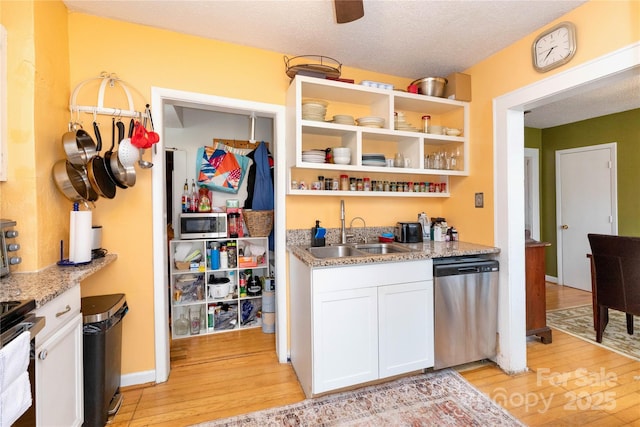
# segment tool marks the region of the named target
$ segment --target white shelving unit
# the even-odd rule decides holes
[[[469,172],[469,112],[468,103],[460,101],[382,89],[304,76],[296,76],[287,91],[287,141],[296,141],[287,152],[289,182],[295,179],[293,175],[300,169],[317,170],[319,174],[345,173],[358,177],[382,175],[395,177],[399,181],[412,179],[406,175],[420,175],[423,181],[446,182],[446,191],[433,193],[425,192],[399,192],[395,194],[387,192],[322,191],[289,189],[287,194],[298,195],[382,196],[421,197],[449,197],[449,176],[467,176]],[[302,100],[307,98],[320,99],[328,103],[326,118],[330,119],[336,114],[349,114],[355,118],[371,116],[384,118],[386,124],[381,128],[363,127],[302,119]],[[301,152],[312,149],[324,149],[331,147],[351,147],[351,163],[346,165],[304,162]],[[404,113],[406,122],[420,129],[422,115],[430,115],[432,125],[461,129],[463,133],[459,136],[438,135],[411,131],[395,130],[394,115],[397,111]],[[362,164],[362,155],[366,153],[380,153],[391,159],[397,151],[410,161],[411,167],[404,168],[367,166]],[[458,169],[425,169],[425,155],[441,151],[457,153]]]
[[[268,237],[244,237],[242,238],[230,238],[186,240],[171,240],[170,245],[170,269],[172,338],[176,339],[248,328],[261,327],[262,323],[258,314],[262,309],[262,294],[241,296],[239,285],[240,274],[250,270],[253,276],[269,278],[269,258]],[[214,242],[222,246],[233,242],[237,246],[235,267],[212,269],[210,261],[206,255],[207,251]],[[199,249],[203,257],[196,267],[176,264],[174,257],[178,245],[190,245],[189,253]],[[216,298],[209,291],[209,286],[215,278],[229,278],[230,290],[226,297]],[[252,260],[247,263],[241,263],[238,254],[241,247],[246,255],[249,245],[262,247],[265,251],[263,257],[254,257],[256,265],[252,265]],[[177,322],[183,317],[190,322],[186,333],[181,334]],[[200,326],[196,333],[192,330],[191,315],[198,313]],[[210,307],[214,308],[213,325],[209,320],[208,312]]]

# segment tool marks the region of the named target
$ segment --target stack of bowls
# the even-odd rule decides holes
[[[364,127],[381,128],[384,126],[384,122],[385,122],[384,118],[379,117],[367,116],[369,117],[364,117],[356,119],[357,124],[360,126]]]
[[[307,120],[321,121],[325,121],[325,117],[328,104],[326,101],[318,99],[302,99],[302,106],[301,110],[302,114],[302,119]]]
[[[349,115],[334,115],[333,118],[333,123],[339,124],[350,125],[355,125],[353,116]]]
[[[333,153],[333,160],[335,164],[350,164],[351,160],[351,149],[347,147],[336,147],[332,149]]]

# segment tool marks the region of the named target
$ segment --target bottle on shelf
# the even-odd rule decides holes
[[[190,212],[197,212],[198,210],[199,197],[196,188],[195,181],[193,178],[191,186],[191,188]]]
[[[220,264],[220,269],[225,269],[229,268],[228,265],[228,258],[227,249],[225,245],[220,246],[220,251],[219,255],[220,261],[219,266]]]
[[[242,273],[239,273],[239,296],[242,298],[247,296],[246,280],[245,273],[240,272]]]
[[[216,242],[212,243],[210,250],[209,259],[210,270],[218,270],[220,267],[220,255],[219,244]]]
[[[182,212],[185,213],[189,212],[191,201],[191,196],[189,192],[188,181],[189,180],[185,179],[184,188],[183,186],[182,203]]]
[[[214,315],[215,309],[213,305],[208,306],[207,317],[207,327],[209,332],[213,331],[214,329]]]

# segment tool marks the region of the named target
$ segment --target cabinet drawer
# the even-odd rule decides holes
[[[321,292],[330,292],[339,290],[356,289],[366,287],[377,286],[381,284],[407,283],[421,281],[430,280],[433,274],[432,259],[405,261],[388,263],[366,264],[313,269],[313,279],[314,293]]]
[[[81,295],[79,286],[74,286],[36,310],[37,316],[46,318],[46,323],[44,328],[36,337],[36,346],[45,341],[49,336],[75,317],[81,311]]]

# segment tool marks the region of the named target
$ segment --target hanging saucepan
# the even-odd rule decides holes
[[[82,127],[79,123],[69,123],[69,131],[63,134],[62,141],[63,148],[69,161],[74,165],[79,166],[84,166],[96,153],[96,145],[91,137]]]
[[[95,120],[93,124],[97,142],[97,146],[96,150],[98,154],[89,161],[87,165],[88,176],[91,186],[100,196],[111,199],[115,197],[116,189],[115,183],[114,183],[109,176],[104,159],[99,155],[102,145],[101,137],[97,122]]]
[[[120,179],[119,175],[120,171],[119,166],[117,160],[117,153],[114,153],[116,128],[115,118],[112,118],[112,139],[110,148],[105,154],[104,160],[107,172],[110,178],[115,185],[123,189],[128,188],[124,181],[124,179]],[[118,121],[118,125],[122,125],[122,122]]]
[[[86,175],[83,170],[78,169],[71,164],[69,160],[59,160],[54,165],[52,169],[52,175],[55,183],[60,192],[68,199],[73,202],[86,201],[94,201],[98,198],[92,190]],[[91,198],[95,195],[95,198]]]

